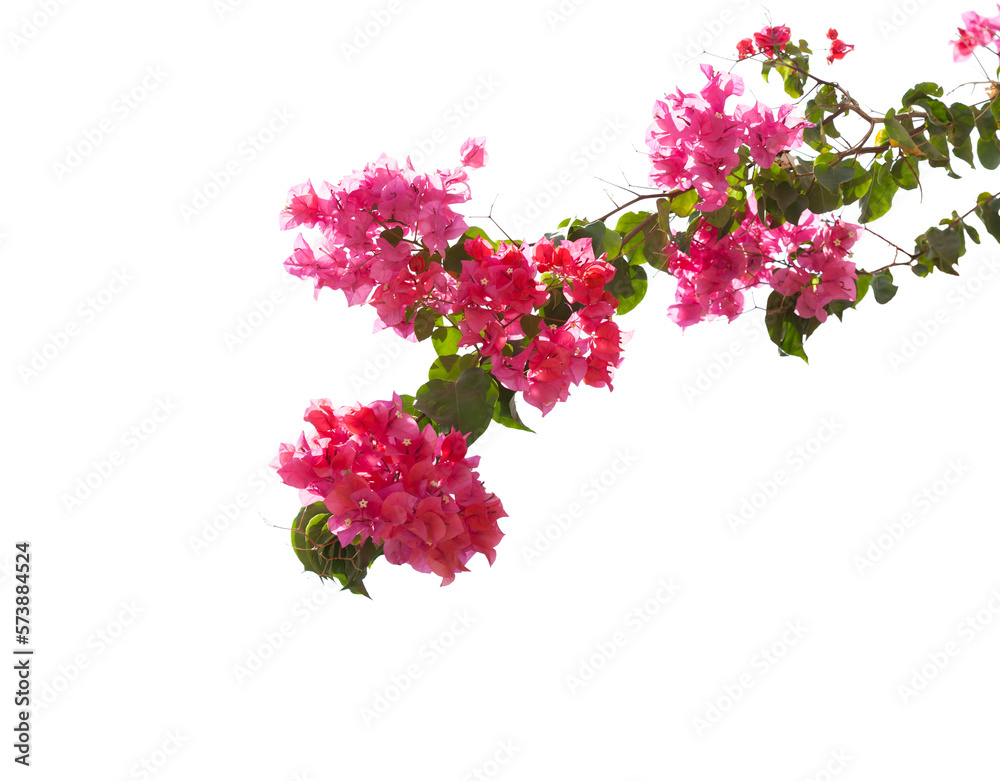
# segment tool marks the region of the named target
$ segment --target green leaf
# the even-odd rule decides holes
[[[984,192],[979,195],[975,212],[977,216],[982,222],[988,233],[996,240],[1000,243],[1000,199],[995,198],[989,193]]]
[[[817,318],[804,319],[793,312],[799,294],[787,297],[773,290],[767,301],[767,312],[765,316],[765,323],[770,338],[779,348],[779,354],[783,356],[792,355],[799,357],[808,363],[808,359],[803,346],[806,339],[820,323]]]
[[[434,330],[441,315],[431,307],[425,307],[417,311],[414,321],[414,332],[418,341],[423,341],[432,336]]]
[[[331,516],[321,501],[302,508],[292,523],[292,544],[299,559],[307,571],[315,573],[322,579],[337,579],[341,584],[343,589],[369,597],[363,582],[369,568],[376,558],[382,554],[382,550],[369,539],[361,546],[352,544],[342,547],[337,537],[329,530],[328,521]]]
[[[681,217],[688,217],[693,211],[699,200],[698,193],[692,189],[684,192],[674,197],[670,201],[670,209],[676,214]],[[661,228],[663,227],[662,222],[662,211],[661,214]]]
[[[435,350],[438,355],[450,355],[455,353],[458,348],[458,344],[461,339],[461,334],[457,327],[449,326],[443,326],[434,329],[431,335],[431,339]]]
[[[808,205],[808,198],[789,183],[782,181],[776,184],[774,193],[775,199],[783,217],[791,224],[797,224],[799,218]]]
[[[661,267],[664,262],[664,252],[667,241],[667,236],[661,229],[658,223],[653,223],[646,231],[643,243],[627,254],[630,264],[636,264],[647,263],[655,267]]]
[[[570,241],[576,241],[586,237],[591,239],[594,255],[598,256],[605,251],[604,246],[605,236],[608,231],[606,225],[602,222],[592,222],[581,226],[574,226],[569,229],[567,233],[567,239]],[[617,249],[617,247],[612,247],[612,250]]]
[[[935,83],[929,82],[920,82],[916,86],[905,93],[902,100],[903,107],[909,107],[922,98],[929,97],[941,97],[943,93],[943,88]]]
[[[888,166],[876,162],[873,167],[874,176],[870,187],[860,203],[861,213],[859,220],[862,224],[876,220],[888,212],[891,207],[893,197],[899,186],[890,175]]]
[[[390,229],[383,230],[379,236],[394,247],[398,246],[404,235],[405,229],[401,226],[397,225]]]
[[[919,183],[918,172],[918,159],[902,155],[891,165],[891,174],[894,180],[900,188],[907,190],[917,189]]]
[[[725,228],[732,224],[734,220],[733,210],[727,206],[713,211],[703,211],[703,217],[704,221],[720,229],[719,236],[725,235]]]
[[[996,169],[1000,163],[1000,147],[995,136],[993,137],[981,137],[977,142],[977,156],[983,166],[990,170]]]
[[[855,176],[851,181],[842,186],[843,201],[845,205],[851,204],[865,196],[870,189],[873,178],[873,172],[865,168],[855,160],[851,162],[855,170]]]
[[[963,225],[969,236],[975,244],[980,244],[981,240],[978,231],[966,222],[962,220],[962,225]]]
[[[535,315],[522,315],[518,321],[525,338],[530,340],[538,335],[542,321],[542,317]]]
[[[971,138],[967,138],[960,144],[953,147],[954,154],[971,166],[974,167],[974,160],[972,143]]]
[[[648,285],[646,273],[642,266],[629,264],[624,257],[611,262],[615,269],[615,276],[604,288],[617,298],[619,302],[616,314],[622,315],[632,310],[640,303],[646,292]]]
[[[318,573],[320,568],[317,553],[313,550],[314,546],[307,538],[305,532],[310,522],[318,517],[330,517],[329,511],[322,502],[318,502],[301,509],[292,522],[291,533],[291,543],[297,557],[307,571]]]
[[[813,170],[816,179],[822,186],[832,193],[839,193],[840,185],[848,182],[855,177],[856,172],[853,166],[849,164],[841,164],[831,165],[825,162],[821,162],[818,157]],[[822,155],[821,157],[829,157],[835,159],[833,155]]]
[[[884,304],[891,300],[895,295],[898,288],[893,283],[893,279],[891,271],[887,270],[878,273],[872,276],[871,285],[875,300],[880,304]]]
[[[328,544],[335,537],[329,528],[328,521],[331,516],[329,513],[317,513],[308,523],[306,527],[305,536],[308,543],[316,547],[322,547]]]
[[[444,432],[452,427],[467,434],[467,442],[474,442],[487,428],[492,418],[497,396],[497,390],[490,374],[478,368],[467,368],[455,381],[431,380],[418,389],[414,406],[433,420]]]
[[[820,214],[832,211],[838,208],[842,205],[842,201],[839,190],[832,192],[812,179],[808,184],[807,191],[808,206],[809,210],[815,214]]]
[[[938,228],[932,228],[917,238],[915,242],[915,255],[920,265],[926,267],[928,273],[936,267],[948,274],[958,275],[955,265],[957,261],[965,252],[965,234],[960,224],[951,225],[949,220],[942,220],[942,224],[946,226],[943,230]],[[914,266],[914,270],[918,275],[925,276],[918,271]]]
[[[549,291],[550,295],[549,299],[539,311],[544,322],[553,327],[559,327],[564,324],[572,314],[572,309],[566,300],[561,289],[557,288]]]
[[[639,212],[635,213],[628,213],[621,215],[615,228],[615,232],[622,236],[623,242],[625,237],[638,229],[641,224],[653,216],[650,212]],[[621,245],[618,254],[627,254],[631,258],[636,255],[642,256],[642,250],[646,233],[656,225],[652,225],[639,231],[626,242]],[[645,262],[641,261],[631,260],[631,262]]]
[[[498,391],[498,395],[493,414],[492,420],[508,428],[536,433],[522,422],[517,412],[515,402],[516,396],[515,392],[499,384],[494,378]]]
[[[786,66],[779,66],[777,69],[782,76],[785,92],[790,96],[797,99],[802,97],[805,80],[806,76],[799,71]]]
[[[936,228],[932,228],[927,231],[927,238],[936,255],[950,268],[965,253],[964,233],[961,228],[956,226],[943,230]]]
[[[909,153],[919,153],[919,148],[903,125],[896,119],[894,110],[890,108],[886,113],[884,119],[884,124],[889,137],[897,143],[900,148]]]
[[[949,141],[955,147],[961,146],[969,140],[972,132],[976,128],[975,114],[971,108],[964,104],[955,102],[950,107],[950,113],[953,121],[949,134]]]
[[[986,138],[991,138],[995,136],[998,128],[997,119],[995,115],[989,112],[983,112],[974,116],[976,128],[980,136]]]
[[[428,373],[428,378],[455,382],[465,369],[473,367],[479,358],[477,353],[473,352],[461,356],[453,354],[439,356],[432,364]]]

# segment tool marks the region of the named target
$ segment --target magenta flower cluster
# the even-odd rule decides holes
[[[729,73],[717,72],[709,65],[701,65],[708,82],[699,93],[688,94],[680,91],[655,102],[654,121],[647,130],[646,140],[652,165],[649,182],[668,191],[696,190],[700,200],[697,208],[703,212],[716,211],[725,205],[730,184],[727,178],[740,163],[739,148],[746,145],[754,162],[761,167],[770,168],[779,152],[802,145],[802,132],[809,124],[805,120],[792,117],[793,106],[787,103],[775,111],[757,102],[752,105],[739,105],[731,112],[725,107],[729,97],[743,95],[744,85],[741,78]]]
[[[484,553],[491,565],[495,559],[495,548],[503,536],[496,522],[506,514],[498,497],[486,492],[475,470],[480,457],[467,455],[466,435],[459,432],[438,435],[428,423],[422,430],[412,416],[402,411],[401,399],[396,394],[391,401],[376,401],[364,406],[333,408],[329,400],[313,400],[303,419],[315,429],[309,436],[302,432],[296,445],[282,444],[273,465],[284,483],[299,489],[303,507],[321,500],[332,515],[327,524],[343,546],[363,544],[368,539],[383,547],[384,556],[392,564],[408,564],[418,572],[438,574],[446,586],[476,553]]]

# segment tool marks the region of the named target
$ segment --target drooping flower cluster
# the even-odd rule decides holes
[[[279,221],[281,229],[318,228],[323,238],[316,250],[299,234],[292,254],[284,263],[289,272],[299,277],[315,279],[316,291],[324,287],[343,291],[350,306],[369,303],[377,309],[382,327],[391,327],[403,336],[412,336],[414,326],[405,319],[405,310],[431,297],[449,297],[454,282],[444,273],[441,260],[449,242],[462,235],[468,226],[452,206],[469,200],[466,167],[478,167],[487,161],[482,139],[468,139],[461,149],[463,165],[456,170],[439,170],[431,174],[417,173],[408,159],[405,166],[384,155],[361,171],[353,172],[334,185],[326,183],[318,190],[309,182],[293,187]]]
[[[983,17],[976,13],[969,11],[962,14],[964,28],[958,28],[958,40],[951,42],[954,47],[953,58],[955,62],[960,62],[969,58],[977,47],[985,47],[994,42],[1000,34],[1000,14],[991,18]],[[997,10],[1000,11],[1000,3]]]
[[[709,83],[697,94],[677,93],[655,103],[654,121],[647,130],[646,139],[652,165],[650,183],[668,190],[696,190],[700,200],[698,209],[703,212],[716,211],[726,203],[729,184],[727,178],[739,163],[739,147],[746,144],[754,162],[763,167],[770,167],[779,152],[801,146],[803,129],[810,123],[790,116],[794,107],[787,103],[775,111],[759,103],[739,106],[730,114],[725,105],[729,97],[743,95],[743,80],[733,74],[716,72],[710,65],[701,65]]]
[[[821,223],[810,238],[808,248],[800,249],[790,266],[773,270],[770,282],[772,288],[786,297],[801,293],[796,303],[795,313],[804,318],[816,317],[822,323],[827,319],[826,305],[835,300],[855,301],[857,294],[857,274],[855,264],[848,259],[851,249],[857,240],[862,229],[858,226],[836,220],[833,224]]]
[[[615,275],[615,268],[602,257],[595,259],[591,238],[562,242],[557,246],[547,238],[528,248],[503,243],[495,250],[480,238],[466,240],[465,249],[472,259],[463,261],[452,310],[464,316],[458,323],[463,336],[458,346],[475,346],[481,355],[491,357],[492,373],[507,389],[522,393],[525,401],[547,414],[557,402],[567,400],[570,386],[582,383],[597,387],[610,387],[614,368],[620,365],[622,344],[627,338],[612,319],[619,301],[605,288]],[[538,321],[530,339],[524,331],[524,319],[550,301],[549,288],[560,289],[565,301],[574,306],[565,323],[554,326]],[[524,340],[523,347],[515,355],[503,348],[512,340]]]
[[[613,320],[619,301],[604,287],[615,277],[615,269],[604,257],[595,258],[591,239],[584,238],[574,241],[563,241],[557,246],[546,238],[534,245],[532,253],[535,266],[546,278],[561,286],[561,292],[567,302],[575,306],[564,323],[557,326],[541,323],[539,332],[525,348],[514,356],[498,355],[493,359],[493,375],[507,388],[522,393],[525,401],[547,414],[557,402],[567,400],[571,386],[581,384],[612,389],[613,370],[622,362],[621,350],[628,337]]]
[[[860,234],[861,228],[838,220],[831,225],[820,221],[811,213],[804,213],[798,224],[785,223],[775,228],[768,228],[759,220],[751,201],[741,225],[720,239],[714,226],[704,223],[696,230],[687,253],[675,248],[668,249],[669,270],[678,280],[675,304],[668,308],[668,316],[683,328],[710,318],[725,316],[731,321],[744,311],[744,291],[766,283],[786,297],[800,293],[794,312],[803,317],[815,317],[823,323],[828,315],[824,307],[834,299],[856,300],[856,265],[847,259],[850,250]]]
[[[332,515],[327,524],[343,546],[369,539],[381,546],[388,562],[409,565],[419,572],[438,574],[446,586],[476,553],[483,553],[492,566],[496,547],[503,535],[496,522],[506,516],[499,498],[486,492],[475,470],[480,457],[467,455],[466,435],[459,432],[438,435],[429,424],[421,430],[416,420],[402,410],[400,397],[394,394],[392,401],[376,401],[364,406],[333,408],[327,399],[313,401],[303,418],[315,429],[311,435],[301,434],[296,445],[282,444],[272,465],[286,484],[299,489],[303,507],[322,500]]]

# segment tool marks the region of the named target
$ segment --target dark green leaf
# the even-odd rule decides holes
[[[887,270],[878,273],[872,276],[871,285],[875,300],[880,304],[885,304],[893,298],[898,288],[893,283],[893,278],[891,272]]]
[[[873,177],[872,171],[865,168],[855,160],[852,164],[855,170],[855,175],[853,179],[842,186],[843,202],[846,205],[853,203],[864,197],[870,188]]]
[[[352,544],[345,547],[341,546],[338,539],[328,528],[329,512],[321,501],[302,509],[292,522],[292,544],[299,559],[308,571],[315,573],[322,578],[338,580],[344,589],[369,597],[363,581],[371,564],[383,551],[369,539],[361,546]]]
[[[620,315],[632,310],[640,303],[646,292],[648,285],[646,273],[642,266],[629,264],[626,259],[622,258],[611,262],[615,269],[615,276],[607,285],[605,289],[619,300],[617,312]]]
[[[397,246],[404,236],[405,231],[403,227],[397,225],[390,229],[383,230],[379,236],[394,247]]]
[[[900,188],[907,190],[917,189],[919,183],[918,172],[919,171],[917,158],[902,155],[891,165],[891,174],[894,180]]]
[[[982,165],[989,170],[995,170],[1000,164],[1000,147],[995,136],[991,137],[981,137],[977,142],[977,155]]]
[[[929,82],[922,82],[917,84],[914,88],[907,91],[903,96],[902,105],[907,108],[912,105],[918,100],[925,97],[941,97],[943,93],[943,88],[935,83]]]
[[[518,321],[526,339],[530,340],[534,338],[539,332],[542,320],[541,316],[533,315],[522,315]]]
[[[839,190],[832,192],[814,180],[809,183],[807,190],[808,207],[810,211],[816,214],[820,214],[832,211],[838,208],[842,205],[842,201]]]
[[[950,105],[950,112],[953,122],[949,135],[949,141],[954,146],[960,146],[968,140],[976,126],[975,115],[972,109],[968,106],[957,102]]]
[[[516,393],[496,382],[498,395],[493,414],[493,421],[512,429],[534,432],[522,422],[517,412],[515,403]]]
[[[431,380],[418,390],[414,406],[437,423],[441,430],[447,430],[453,427],[467,434],[467,441],[471,443],[483,433],[489,425],[496,402],[497,390],[490,375],[479,368],[470,368],[463,371],[456,381]]]
[[[599,256],[605,249],[604,245],[607,228],[603,222],[593,222],[583,225],[579,225],[571,227],[566,234],[569,241],[575,241],[585,238],[590,238],[595,256]],[[612,251],[617,250],[617,246],[613,246]]]
[[[929,242],[936,255],[950,267],[965,253],[964,233],[961,228],[956,226],[943,230],[936,228],[929,229],[926,234]]]
[[[839,193],[840,185],[851,180],[855,177],[856,172],[853,166],[849,164],[833,165],[823,162],[817,161],[814,167],[814,174],[817,181],[831,193]]]
[[[975,244],[980,244],[981,240],[978,231],[966,222],[962,220],[962,224],[969,236]]]
[[[974,160],[972,143],[971,138],[966,138],[962,143],[954,147],[953,149],[955,156],[964,161],[971,166],[974,167]]]
[[[983,192],[978,198],[975,213],[983,223],[988,233],[996,240],[1000,243],[1000,200],[994,198],[991,194]]]
[[[440,315],[437,311],[429,307],[425,307],[417,311],[414,321],[414,332],[418,341],[424,341],[432,335]]]
[[[808,363],[808,358],[804,350],[804,342],[820,323],[817,318],[806,319],[794,314],[794,308],[799,295],[785,297],[776,291],[772,291],[767,302],[767,312],[765,316],[765,322],[770,338],[779,348],[779,355],[794,355],[801,358]]]

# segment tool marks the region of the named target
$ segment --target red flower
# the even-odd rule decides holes
[[[751,38],[745,38],[738,42],[737,46],[737,50],[740,60],[752,56],[757,53],[755,49]]]
[[[830,49],[830,54],[827,58],[827,63],[832,65],[833,61],[842,59],[848,53],[854,49],[854,45],[847,44],[838,39],[834,39],[831,44]]]
[[[776,27],[765,27],[758,33],[754,33],[754,40],[760,52],[765,54],[768,58],[772,58],[774,50],[782,50],[784,46],[790,39],[790,29],[786,26],[778,26]]]
[[[832,41],[836,40],[839,37],[838,32],[835,28],[830,28],[827,33],[827,37]]]

